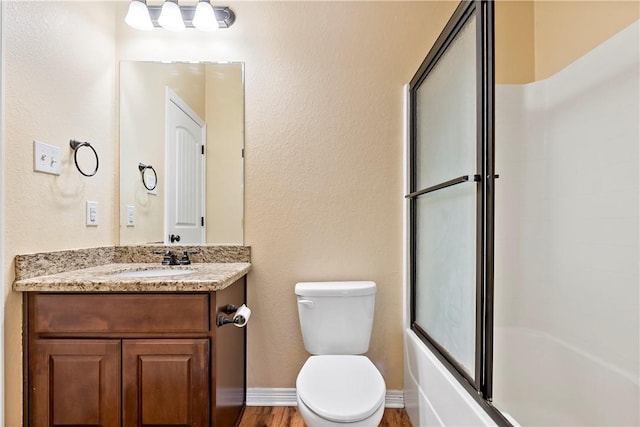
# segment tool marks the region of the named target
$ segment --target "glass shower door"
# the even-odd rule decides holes
[[[474,179],[476,168],[476,127],[475,18],[472,17],[464,26],[446,52],[416,91],[417,132],[416,137],[416,188],[431,190],[417,196],[415,203],[416,222],[415,323],[425,331],[462,365],[472,379],[475,375],[475,339],[476,331],[475,316],[476,294],[476,219],[477,191]]]
[[[460,379],[485,398],[490,398],[491,358],[491,317],[490,296],[491,273],[493,159],[491,127],[493,82],[490,49],[492,45],[488,29],[489,1],[462,2],[412,81],[409,88],[410,114],[410,193],[406,196],[410,201],[410,230],[411,327]]]

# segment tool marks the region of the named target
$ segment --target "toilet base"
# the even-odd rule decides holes
[[[356,422],[346,423],[340,423],[327,420],[319,416],[304,404],[296,393],[298,409],[307,427],[337,427],[341,426],[358,427],[377,427],[382,419],[384,411],[384,403],[369,417]]]

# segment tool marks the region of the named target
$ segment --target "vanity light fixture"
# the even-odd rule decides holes
[[[171,31],[181,31],[185,28],[196,28],[202,31],[215,31],[220,28],[229,28],[235,21],[235,13],[228,7],[211,6],[210,0],[200,0],[196,6],[180,6],[177,0],[165,0],[162,6],[153,6],[147,5],[146,0],[132,0],[125,21],[129,25],[134,28],[148,31],[154,27],[161,27]]]
[[[202,31],[212,32],[213,31],[217,31],[219,28],[218,24],[213,7],[209,0],[200,0],[196,6],[195,13],[193,19],[193,23],[194,27]]]
[[[154,28],[152,23],[146,3],[146,0],[133,0],[130,4],[127,14],[125,18],[125,22],[130,26],[137,29],[142,30],[148,31]]]
[[[160,15],[158,19],[158,23],[164,28],[170,31],[176,32],[181,31],[185,29],[185,25],[182,16],[177,0],[167,0],[163,3]]]

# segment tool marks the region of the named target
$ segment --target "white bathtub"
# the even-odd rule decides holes
[[[414,427],[435,426],[495,426],[495,423],[431,352],[410,329],[405,329],[404,375],[405,393],[404,397],[405,407]]]
[[[494,374],[494,405],[515,423],[526,426],[640,426],[640,387],[637,379],[596,358],[549,335],[532,330],[517,328],[498,328],[495,335]],[[495,423],[411,330],[405,329],[405,406],[414,426],[462,426],[495,425]]]
[[[495,333],[494,358],[494,405],[508,412],[522,425],[549,426],[635,426],[640,425],[640,391],[638,379],[597,358],[550,335],[535,330],[520,328],[497,328]]]

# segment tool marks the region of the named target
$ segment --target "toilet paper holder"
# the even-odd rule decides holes
[[[250,310],[243,304],[242,306],[238,307],[232,304],[229,304],[218,308],[218,312],[216,320],[216,326],[220,327],[227,324],[233,324],[239,327],[245,326],[248,320],[250,314]],[[248,311],[248,315],[236,314],[241,308],[244,308],[243,311]]]

